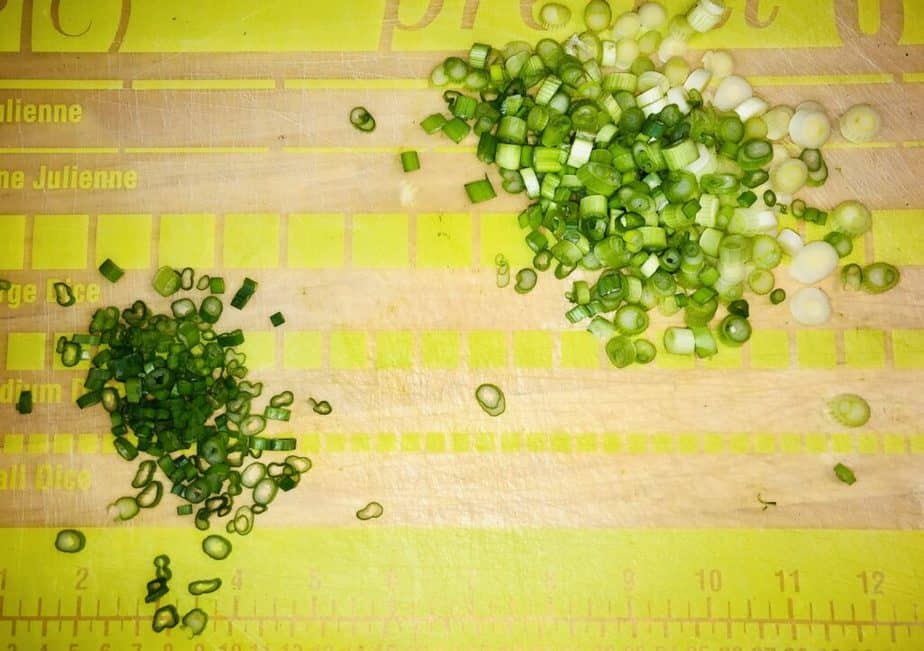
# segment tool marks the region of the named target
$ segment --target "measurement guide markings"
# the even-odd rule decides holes
[[[863,642],[863,631],[862,624],[857,621],[856,614],[856,610],[855,605],[851,602],[851,619],[855,624],[857,629],[857,633],[859,641]]]
[[[730,599],[727,603],[727,613],[726,617],[728,621],[726,621],[726,635],[727,639],[731,639],[733,632],[733,626],[730,620],[731,620],[732,615],[731,603]],[[744,625],[746,633],[746,628],[747,624],[745,623]]]
[[[121,90],[126,86],[122,80],[60,79],[39,79],[0,79],[0,90]]]
[[[133,80],[131,84],[132,89],[141,91],[154,90],[275,90],[277,86],[276,79],[155,79]]]
[[[791,621],[795,620],[794,605],[793,601],[790,596],[787,600],[787,611],[788,617]],[[791,631],[792,639],[796,641],[798,633],[796,625],[792,623],[791,627]]]

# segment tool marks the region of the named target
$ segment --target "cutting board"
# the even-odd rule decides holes
[[[215,610],[202,648],[410,648],[758,648],[924,648],[922,523],[924,316],[921,309],[924,254],[924,133],[917,114],[924,96],[924,5],[914,0],[735,1],[724,29],[694,41],[691,58],[710,48],[731,48],[739,70],[771,104],[819,100],[834,117],[861,101],[876,105],[885,123],[877,141],[855,147],[836,134],[825,151],[831,180],[805,197],[819,207],[858,197],[875,211],[875,225],[850,258],[901,265],[902,284],[886,296],[855,295],[826,282],[836,313],[822,328],[796,327],[786,307],[753,302],[754,337],[745,347],[699,361],[660,354],[651,366],[612,369],[594,338],[564,320],[566,284],[545,275],[529,296],[495,287],[493,259],[503,252],[516,270],[531,260],[515,221],[525,197],[508,195],[471,207],[462,186],[485,175],[470,139],[460,145],[422,133],[418,121],[446,105],[425,82],[433,65],[476,41],[539,40],[538,1],[360,0],[349,3],[7,0],[0,3],[0,272],[15,285],[0,301],[0,538],[8,563],[0,568],[0,636],[16,648],[130,648],[187,648],[181,636],[146,633],[151,608],[138,604],[154,553],[168,551],[187,573],[222,571],[232,591],[202,602]],[[226,566],[203,566],[197,532],[166,505],[122,526],[107,521],[104,505],[126,492],[134,467],[114,455],[104,414],[76,409],[82,374],[61,368],[52,351],[57,337],[85,328],[94,309],[143,297],[165,310],[148,280],[163,263],[225,277],[231,291],[248,275],[260,286],[246,311],[225,313],[221,326],[244,328],[249,369],[271,392],[292,389],[300,407],[274,434],[293,435],[314,464],[309,480],[278,500]],[[861,393],[873,408],[868,427],[847,432],[824,417],[824,401],[842,391]],[[50,549],[55,527],[87,527],[90,542],[84,556],[62,557]],[[473,388],[484,381],[500,385],[507,395],[507,412],[493,419],[476,407]],[[74,284],[79,304],[60,309],[47,290],[58,279]],[[374,134],[356,132],[346,117],[359,104],[378,119]],[[109,285],[95,270],[109,256],[129,270],[120,284]],[[26,384],[38,399],[32,417],[16,416],[11,403]],[[383,518],[361,523],[354,513],[372,499],[384,504]],[[404,175],[397,153],[418,149],[423,170]],[[849,488],[832,475],[837,461],[852,466],[860,481]],[[310,397],[330,400],[334,413],[318,417],[304,403]],[[49,171],[70,175],[73,187],[48,188]],[[671,320],[655,317],[651,332],[657,339]],[[287,318],[279,329],[268,322],[277,310]],[[792,224],[810,238],[825,231]]]

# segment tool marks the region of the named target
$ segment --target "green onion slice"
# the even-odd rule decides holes
[[[98,269],[101,275],[103,275],[106,279],[112,283],[118,282],[124,274],[124,270],[109,258],[106,258],[100,265]]]
[[[193,608],[182,617],[182,627],[188,630],[191,637],[197,636],[204,632],[208,622],[208,616],[206,612],[199,608]]]
[[[857,480],[853,471],[848,467],[841,463],[835,464],[834,471],[837,479],[848,485],[853,485]]]
[[[214,579],[198,580],[188,583],[188,590],[191,595],[198,596],[204,594],[208,594],[216,591],[222,586],[222,580],[219,578],[212,578]]]
[[[64,553],[77,553],[81,551],[85,548],[86,540],[85,536],[81,531],[74,529],[63,529],[57,533],[54,545],[57,550]]]
[[[871,413],[870,407],[866,400],[857,394],[844,393],[835,396],[827,402],[827,413],[835,422],[847,427],[861,427],[869,421]]]
[[[383,507],[380,503],[372,501],[356,512],[356,517],[360,520],[365,521],[381,517],[384,511]]]
[[[366,108],[361,106],[357,106],[350,111],[349,118],[351,124],[358,130],[364,132],[371,132],[375,130],[376,126],[376,122],[374,118]]]
[[[53,286],[56,301],[59,306],[66,307],[70,307],[76,303],[76,299],[70,286],[63,282],[56,282]]]
[[[177,626],[179,622],[179,616],[176,607],[172,605],[166,605],[157,609],[152,620],[152,629],[156,632],[160,632],[166,629],[171,629]]]
[[[202,542],[202,546],[203,552],[211,558],[217,560],[222,560],[228,557],[232,550],[232,546],[230,542],[222,536],[216,535],[208,535]]]
[[[476,400],[484,412],[495,418],[505,412],[506,406],[505,396],[502,390],[496,385],[486,383],[478,386],[475,391],[475,396]]]

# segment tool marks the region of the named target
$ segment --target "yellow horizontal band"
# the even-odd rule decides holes
[[[120,150],[116,147],[6,147],[0,149],[0,154],[118,154]]]
[[[7,90],[119,90],[123,88],[124,84],[122,80],[41,79],[0,79],[0,89]]]
[[[149,80],[134,80],[131,87],[136,90],[271,90],[276,88],[276,81],[272,79],[153,79]]]
[[[288,146],[283,148],[284,153],[305,154],[345,154],[368,153],[396,153],[412,148],[393,146],[362,146],[358,147],[348,146]]]
[[[871,84],[887,84],[895,81],[894,75],[887,73],[870,73],[868,74],[842,74],[820,75],[784,75],[750,76],[746,79],[754,86],[793,86],[816,85],[848,85]]]
[[[291,90],[309,89],[326,90],[338,90],[342,89],[355,90],[394,90],[425,89],[430,86],[425,79],[400,79],[396,78],[386,79],[329,79],[285,79],[283,88]]]
[[[871,142],[861,143],[841,142],[829,143],[824,146],[825,149],[884,149],[897,147],[897,143],[892,141],[884,141],[882,142]]]
[[[902,73],[902,80],[906,83],[924,83],[924,72],[916,72],[912,73]]]
[[[177,147],[124,147],[124,153],[129,154],[241,154],[266,153],[270,151],[270,147],[199,147],[179,146]]]

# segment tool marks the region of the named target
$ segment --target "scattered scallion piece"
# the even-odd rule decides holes
[[[151,284],[157,293],[164,297],[169,297],[181,289],[181,274],[172,268],[164,265],[157,270]]]
[[[842,285],[845,290],[858,291],[862,288],[863,282],[863,269],[858,264],[853,263],[843,266],[841,272],[841,279]]]
[[[175,628],[179,622],[179,616],[176,607],[172,605],[166,605],[157,609],[154,614],[152,621],[152,628],[154,632],[162,632],[163,630]]]
[[[421,166],[418,153],[415,151],[405,151],[400,153],[400,157],[403,171],[407,173],[419,170]]]
[[[202,546],[203,552],[211,558],[217,560],[222,560],[228,557],[232,550],[232,546],[230,542],[222,536],[214,535],[210,535],[203,539]]]
[[[496,193],[489,179],[485,177],[486,178],[465,184],[465,189],[469,199],[474,204],[481,203],[487,201],[496,197]]]
[[[33,395],[31,390],[22,390],[19,395],[16,405],[16,410],[19,414],[24,415],[31,414],[33,410]]]
[[[834,472],[838,480],[848,485],[853,485],[857,480],[853,471],[848,467],[842,463],[839,463],[834,466]]]
[[[274,327],[278,327],[282,325],[286,322],[285,316],[280,312],[276,312],[270,316],[271,323]]]
[[[98,269],[101,275],[103,276],[112,283],[118,282],[124,274],[124,270],[109,258],[108,258],[99,265]]]
[[[231,302],[231,306],[239,310],[243,309],[247,304],[257,289],[257,282],[249,278],[245,278],[241,286],[235,294]]]
[[[208,616],[206,612],[199,608],[193,608],[182,617],[182,628],[189,631],[190,637],[194,637],[203,633],[208,623]]]
[[[225,283],[223,277],[210,277],[209,280],[208,287],[211,294],[223,294],[225,291]]]
[[[528,268],[524,268],[517,272],[516,277],[515,291],[520,294],[524,294],[528,293],[534,289],[538,280],[538,276],[534,270]]]
[[[863,268],[862,273],[862,280],[861,287],[866,293],[877,294],[886,292],[897,286],[901,279],[901,275],[898,269],[889,263],[877,262]]]
[[[770,294],[770,300],[772,304],[777,305],[784,302],[786,299],[787,295],[784,289],[778,288],[773,290]]]
[[[81,551],[85,548],[86,538],[82,531],[74,529],[63,529],[57,533],[54,545],[57,550],[63,553],[77,553]]]
[[[566,6],[557,2],[548,2],[542,6],[539,12],[539,18],[540,22],[545,29],[554,30],[565,26],[571,20],[571,10]]]
[[[109,507],[108,511],[113,520],[127,521],[135,517],[139,512],[139,505],[137,501],[134,497],[123,496],[119,498],[113,503]]]
[[[364,132],[371,132],[375,130],[376,126],[376,122],[374,118],[368,110],[361,106],[351,109],[349,116],[350,123],[358,130]]]
[[[853,143],[865,143],[874,140],[881,128],[881,119],[879,113],[868,104],[861,104],[850,107],[839,119],[840,130],[845,139]]]
[[[508,286],[510,282],[510,267],[506,257],[500,253],[495,256],[496,276],[496,283],[498,288],[504,288]]]
[[[332,411],[332,407],[328,401],[324,400],[318,401],[313,398],[309,398],[308,402],[312,409],[316,414],[323,415],[329,415]]]
[[[180,276],[181,280],[180,285],[181,289],[187,291],[193,289],[195,282],[195,270],[189,267],[186,267],[180,271]]]
[[[506,406],[505,396],[502,390],[496,385],[487,383],[479,385],[476,389],[475,394],[476,400],[484,412],[493,417],[497,417],[504,413]]]
[[[770,506],[777,506],[777,501],[767,500],[763,499],[759,493],[757,497],[758,502],[762,505],[762,511],[766,511]]]
[[[196,282],[196,289],[200,291],[204,291],[209,289],[211,281],[210,275],[203,274],[199,276]]]
[[[188,590],[191,595],[197,596],[214,592],[220,588],[222,584],[222,580],[219,578],[212,578],[214,579],[199,580],[190,582],[188,586]]]
[[[58,305],[64,307],[68,307],[72,306],[76,303],[76,299],[72,289],[67,283],[61,282],[56,282],[53,286],[55,294],[55,299]]]
[[[826,407],[827,414],[835,421],[841,425],[848,427],[861,427],[869,421],[871,413],[870,407],[866,400],[857,394],[843,393],[835,396],[828,401]]]
[[[372,501],[356,512],[356,517],[360,520],[365,521],[381,517],[384,512],[383,506],[380,503]]]
[[[7,291],[11,289],[12,285],[11,281],[10,281],[6,279],[0,279],[0,291]]]

